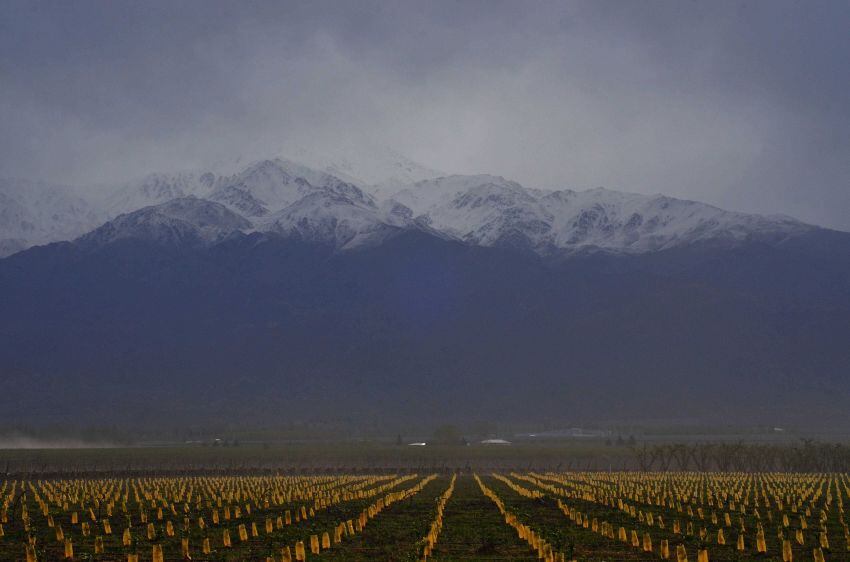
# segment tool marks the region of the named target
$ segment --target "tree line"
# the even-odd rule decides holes
[[[644,471],[691,471],[758,472],[774,471],[791,472],[850,472],[850,445],[841,443],[827,443],[803,438],[799,443],[783,444],[721,443],[684,443],[634,444],[630,446],[636,469]]]

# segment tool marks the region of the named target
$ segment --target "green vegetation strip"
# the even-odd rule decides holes
[[[507,561],[530,562],[536,561],[537,557],[526,543],[518,538],[515,530],[505,523],[502,516],[493,502],[485,497],[472,477],[467,474],[458,478],[453,496],[446,505],[443,521],[443,529],[434,551],[429,559],[438,562],[468,561],[473,562],[496,562]]]
[[[345,538],[340,544],[322,552],[318,558],[308,556],[308,560],[315,559],[344,562],[353,561],[412,562],[418,560],[423,538],[427,533],[435,514],[436,501],[449,485],[449,477],[439,477],[426,485],[421,492],[403,501],[393,504],[368,523],[362,532],[350,538]]]
[[[570,522],[558,508],[556,500],[549,497],[531,498],[524,497],[500,480],[491,475],[483,479],[486,485],[499,495],[506,505],[517,517],[521,522],[532,527],[558,550],[564,552],[569,560],[576,559],[584,561],[619,561],[658,560],[657,556],[644,553],[615,540],[609,539]]]

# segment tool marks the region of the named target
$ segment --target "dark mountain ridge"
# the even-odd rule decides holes
[[[552,259],[515,247],[467,245],[419,230],[402,230],[379,243],[343,253],[330,244],[269,232],[232,231],[199,244],[194,236],[162,237],[150,233],[39,246],[0,261],[0,360],[6,392],[0,398],[2,422],[99,423],[146,427],[231,422],[267,425],[291,421],[320,420],[341,423],[477,420],[585,423],[610,419],[686,418],[734,423],[799,424],[822,427],[847,426],[850,391],[850,234],[813,228],[779,241],[705,242],[637,255],[590,252]]]

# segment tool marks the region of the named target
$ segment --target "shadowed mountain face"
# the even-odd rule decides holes
[[[5,391],[0,394],[2,420],[161,426],[226,421],[266,424],[313,419],[335,422],[469,419],[582,422],[611,419],[699,418],[712,421],[830,426],[850,423],[846,405],[850,396],[850,235],[815,228],[780,242],[699,243],[638,255],[587,254],[555,259],[526,250],[468,245],[420,230],[398,230],[377,244],[341,253],[334,245],[271,232],[244,234],[235,218],[215,207],[186,223],[181,213],[157,214],[156,229],[137,236],[96,236],[30,249],[0,261],[0,360]],[[192,237],[183,230],[199,224],[216,236]],[[219,231],[215,219],[233,227]]]

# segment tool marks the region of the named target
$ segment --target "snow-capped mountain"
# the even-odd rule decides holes
[[[488,185],[497,186],[518,190],[523,190],[522,186],[514,182],[508,181],[501,177],[483,174],[479,175],[453,175],[424,180],[400,187],[390,198],[408,207],[417,215],[426,215],[435,210],[446,205],[459,196],[473,189]]]
[[[764,216],[726,211],[707,204],[659,195],[640,195],[597,188],[585,192],[560,191],[547,194],[538,200],[551,218],[550,229],[540,238],[544,243],[556,248],[592,248],[635,253],[655,251],[709,240],[734,242],[749,240],[778,241],[785,237],[805,232],[815,228],[791,218],[782,216]]]
[[[304,164],[355,184],[379,199],[387,198],[404,186],[420,181],[445,176],[445,173],[428,167],[412,160],[392,149],[364,141],[360,141],[332,149],[312,149],[302,146],[292,146],[281,149],[281,154],[285,154]]]
[[[330,174],[284,159],[275,159],[256,162],[234,176],[220,178],[215,182],[216,186],[210,196],[215,197],[216,191],[222,188],[231,188],[247,194],[270,211],[280,210],[296,202],[300,199],[318,190],[326,191],[340,195],[362,204],[373,205],[373,198],[352,183],[344,181]]]
[[[225,156],[213,159],[203,169],[215,176],[228,177],[238,175],[241,171],[259,161],[283,161],[309,168],[315,173],[324,173],[356,186],[379,199],[386,199],[401,188],[419,181],[445,176],[446,173],[421,164],[388,147],[361,139],[346,142],[335,138],[332,143],[315,146],[293,141],[269,150],[261,150],[250,156],[242,154]]]
[[[706,204],[663,196],[625,193],[600,188],[579,192],[569,190],[557,191],[531,190],[500,177],[483,175],[479,176],[452,176],[419,182],[396,193],[391,200],[411,209],[414,220],[473,244],[488,246],[504,244],[527,246],[540,253],[598,250],[628,253],[655,251],[708,240],[725,240],[731,242],[758,237],[763,238],[788,236],[814,228],[788,217],[768,217],[726,211]]]
[[[237,396],[251,411],[267,413],[264,423],[277,423],[283,414],[299,420],[322,411],[337,416],[358,415],[350,405],[368,403],[381,388],[382,415],[434,416],[439,404],[479,419],[506,412],[551,419],[566,410],[581,416],[594,415],[588,395],[636,418],[672,407],[716,419],[721,405],[724,417],[759,415],[758,423],[775,423],[790,412],[819,410],[846,425],[848,345],[843,335],[850,324],[850,234],[806,225],[792,219],[733,213],[697,202],[599,189],[584,191],[531,189],[495,175],[445,176],[394,186],[389,197],[326,171],[284,159],[268,159],[231,171],[162,174],[120,186],[121,206],[144,205],[118,215],[73,242],[20,251],[0,261],[0,363],[15,392],[2,411],[80,421],[81,411],[94,420],[143,419],[157,406],[160,418],[202,424],[221,418],[222,405]],[[2,199],[5,224],[19,225],[32,205],[42,210],[34,188],[32,200]],[[270,393],[277,402],[297,404],[301,411],[268,407]],[[187,409],[180,396],[210,390]],[[54,402],[44,402],[44,385],[60,389]],[[775,388],[794,400],[777,401]]]
[[[199,170],[167,174],[158,173],[118,186],[97,208],[59,188],[34,183],[5,181],[0,189],[0,257],[35,244],[75,238],[108,218],[116,218],[140,209],[155,208],[171,201],[195,199],[219,204],[241,219],[236,230],[257,230],[325,242],[346,250],[378,242],[397,230],[419,229],[474,245],[522,247],[541,255],[560,255],[598,251],[631,254],[658,251],[706,241],[733,243],[755,239],[774,242],[817,228],[786,217],[772,217],[732,212],[701,203],[662,196],[626,193],[600,188],[584,191],[531,189],[496,175],[449,175],[401,183],[401,179],[429,176],[434,172],[392,153],[371,168],[343,165],[336,176],[329,164],[320,169],[284,158],[258,160],[230,174]],[[113,223],[135,236],[148,231],[126,218]],[[381,186],[355,177],[355,173],[370,180],[393,177]]]
[[[257,161],[235,176],[216,179],[214,188],[206,197],[220,202],[251,220],[256,229],[333,241],[340,248],[353,249],[365,240],[379,240],[389,227],[405,229],[426,227],[433,232],[475,245],[490,246],[506,245],[526,247],[540,254],[604,251],[618,253],[637,253],[655,251],[710,240],[733,242],[754,238],[777,239],[815,228],[786,217],[768,217],[726,211],[702,203],[655,195],[630,194],[599,188],[586,191],[529,189],[513,181],[490,175],[453,175],[424,180],[391,188],[392,196],[370,195],[357,186],[328,173],[284,159]]]
[[[376,205],[353,200],[342,194],[329,190],[317,190],[271,216],[268,221],[261,223],[260,228],[287,236],[294,236],[307,240],[332,243],[336,248],[349,249],[379,243],[400,229],[383,218]]]
[[[150,176],[149,181],[136,184],[136,190],[122,190],[122,194],[134,193],[141,200],[166,201],[123,214],[83,238],[82,242],[104,244],[127,238],[140,238],[169,243],[184,241],[212,243],[235,231],[264,231],[287,237],[331,244],[340,249],[350,249],[364,245],[377,243],[404,227],[414,227],[409,220],[390,209],[379,208],[372,197],[354,185],[329,174],[286,160],[278,159],[256,162],[237,174],[227,177],[216,177],[211,174],[190,174]]]
[[[334,244],[337,248],[345,249],[379,241],[396,229],[398,225],[397,217],[385,219],[372,197],[353,184],[330,174],[284,159],[258,161],[236,175],[218,179],[208,198],[226,205],[231,209],[250,219],[257,230],[274,232],[286,236],[296,236],[303,239]]]
[[[190,196],[175,199],[153,206],[145,207],[139,210],[121,215],[82,237],[78,240],[84,245],[99,246],[125,239],[143,239],[165,244],[209,244],[222,240],[229,234],[250,229],[252,225],[249,221],[218,203]]]
[[[240,214],[252,220],[269,214],[269,210],[262,201],[258,199],[247,190],[241,187],[230,184],[218,186],[210,192],[207,198],[220,203]]]
[[[380,418],[446,416],[458,410],[475,419],[507,413],[514,416],[596,415],[601,402],[640,421],[655,412],[685,411],[696,416],[778,424],[796,412],[818,411],[826,428],[848,424],[847,328],[850,324],[850,234],[814,228],[784,243],[697,244],[666,252],[576,254],[567,259],[542,260],[533,253],[496,248],[506,240],[495,235],[482,246],[437,236],[413,222],[413,211],[399,203],[370,206],[318,189],[268,217],[268,232],[241,234],[257,227],[221,204],[200,198],[181,198],[120,216],[76,243],[50,244],[0,260],[0,364],[10,393],[0,393],[7,416],[36,415],[78,423],[144,420],[150,415],[187,425],[217,423],[235,400],[270,424],[320,415],[357,419],[370,400],[380,400]],[[509,209],[537,210],[547,196],[484,183],[453,197],[458,218],[488,218],[495,231],[534,231]],[[600,204],[600,195],[589,191],[557,203],[588,210],[571,199],[587,197],[604,211],[591,220],[569,220],[570,232],[604,241],[602,223],[620,225],[633,209],[618,200]],[[686,203],[635,208],[649,221],[668,211],[679,226],[693,205]],[[381,221],[391,215],[402,221],[394,228]],[[187,395],[195,396],[198,407],[185,408]],[[57,389],[45,402],[44,387]]]
[[[139,179],[127,182],[110,192],[102,203],[103,210],[111,217],[168,201],[174,199],[207,192],[211,187],[216,177],[211,174],[200,172],[187,171],[174,173],[151,173]]]
[[[0,258],[33,245],[72,239],[90,230],[103,221],[104,216],[87,201],[74,194],[74,188],[18,179],[0,179]]]

